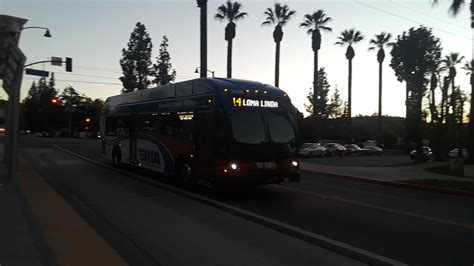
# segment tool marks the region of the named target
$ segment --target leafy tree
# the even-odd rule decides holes
[[[355,56],[355,53],[352,45],[363,40],[364,38],[360,31],[353,29],[343,30],[338,38],[340,40],[334,44],[339,45],[347,45],[345,56],[348,61],[349,70],[348,71],[348,107],[349,127],[350,129],[352,113],[351,115],[352,103],[352,61]]]
[[[368,50],[373,50],[378,49],[377,56],[377,60],[379,64],[379,90],[378,109],[378,113],[377,134],[380,139],[382,129],[382,73],[383,67],[382,67],[385,57],[385,52],[384,47],[391,47],[392,43],[390,42],[392,35],[389,33],[382,32],[374,36],[376,37],[370,40],[371,47]]]
[[[324,67],[319,69],[318,83],[320,88],[316,93],[316,97],[314,97],[313,90],[310,91],[307,97],[309,104],[305,106],[307,112],[312,114],[316,118],[327,118],[329,114],[328,113],[328,93],[330,89],[330,85],[327,80],[327,75]]]
[[[291,10],[288,5],[285,4],[283,5],[279,3],[275,3],[273,8],[268,8],[264,11],[264,15],[266,15],[266,19],[262,24],[262,26],[275,24],[275,28],[273,32],[273,37],[276,44],[275,63],[275,86],[279,87],[280,62],[280,44],[283,38],[283,34],[282,27],[286,25],[289,20],[296,14],[296,10]]]
[[[122,49],[122,59],[120,59],[120,64],[122,69],[123,75],[120,79],[123,84],[122,92],[125,93],[132,92],[135,90],[139,90],[146,89],[150,83],[148,77],[152,72],[151,63],[152,44],[151,39],[143,23],[138,22],[136,26],[131,34],[130,39],[127,45],[127,49]]]
[[[439,66],[441,54],[441,45],[439,39],[432,35],[431,30],[423,26],[416,28],[410,28],[408,32],[404,32],[398,36],[391,52],[392,58],[390,66],[392,67],[398,80],[407,82],[407,90],[410,95],[407,99],[407,125],[413,127],[413,132],[406,135],[413,135],[417,147],[418,159],[421,159],[422,154],[421,131],[420,125],[422,120],[422,100],[425,94],[427,85],[429,84],[430,76]]]
[[[152,81],[159,86],[165,85],[170,83],[174,81],[176,77],[176,70],[172,69],[172,65],[170,62],[171,58],[168,49],[168,38],[164,35],[161,45],[160,43],[159,55],[157,58],[157,63],[153,65],[155,79]]]
[[[52,104],[51,100],[56,97],[58,92],[55,88],[55,83],[54,72],[48,81],[43,77],[39,79],[37,83],[33,82],[28,93],[28,96],[25,98],[24,103],[25,118],[29,128],[34,131],[40,131],[49,130],[50,120],[56,119],[56,115],[59,110],[54,104]]]
[[[242,5],[238,2],[232,2],[231,0],[227,0],[226,4],[224,4],[218,7],[217,12],[215,18],[220,21],[227,20],[228,23],[225,29],[225,39],[228,43],[227,60],[227,78],[232,78],[232,50],[233,40],[236,35],[236,26],[235,22],[243,19],[249,15],[245,12],[241,12]],[[200,71],[206,71],[205,69]]]
[[[318,77],[318,53],[321,47],[321,35],[320,30],[329,32],[333,32],[331,28],[326,26],[325,25],[332,20],[331,17],[328,17],[323,10],[319,10],[311,14],[306,14],[304,17],[304,21],[299,26],[307,29],[307,34],[312,35],[312,49],[314,53],[314,65],[313,88],[313,95],[317,95],[319,90]],[[318,104],[314,103],[312,104],[315,106]]]
[[[328,106],[328,118],[338,118],[343,116],[344,112],[344,104],[343,99],[342,101],[337,85],[333,94],[331,97],[330,102]]]
[[[60,95],[60,100],[63,105],[68,106],[78,106],[85,102],[87,102],[88,98],[80,94],[74,87],[70,86],[67,86]]]

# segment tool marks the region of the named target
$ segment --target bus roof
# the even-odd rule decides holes
[[[275,98],[285,98],[289,100],[286,93],[280,89],[273,86],[254,81],[237,79],[215,78],[207,79],[203,78],[190,80],[153,88],[112,96],[107,98],[104,104],[104,108],[141,102],[154,101],[165,99],[169,99],[209,94],[220,95],[225,92],[240,93],[248,92],[257,93],[265,93],[267,96]]]

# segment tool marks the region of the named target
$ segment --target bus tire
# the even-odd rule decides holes
[[[194,185],[194,180],[192,174],[192,169],[190,165],[185,163],[181,164],[180,165],[177,170],[178,170],[178,174],[179,180],[184,186],[189,187],[193,185]]]
[[[120,167],[122,163],[121,160],[121,153],[119,149],[115,147],[113,150],[112,155],[112,164],[117,167]]]

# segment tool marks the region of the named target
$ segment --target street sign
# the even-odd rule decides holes
[[[43,77],[49,77],[49,73],[50,72],[41,70],[33,69],[27,68],[29,69],[25,69],[25,72],[27,75],[31,75]]]
[[[51,65],[58,66],[62,66],[62,58],[60,57],[51,57]]]
[[[23,67],[24,63],[26,60],[26,58],[20,49],[16,46],[12,46],[9,51],[9,55],[8,55],[6,67],[4,76],[3,77],[3,87],[7,94],[10,94],[10,89],[18,74],[19,70]]]

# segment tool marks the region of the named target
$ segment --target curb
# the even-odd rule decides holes
[[[443,188],[437,187],[414,184],[392,181],[388,181],[377,179],[357,176],[347,175],[335,173],[310,170],[301,169],[302,172],[309,174],[315,174],[329,177],[333,177],[343,179],[355,181],[380,185],[387,186],[409,189],[423,191],[438,193],[467,197],[474,198],[474,192],[464,191],[460,190]]]

